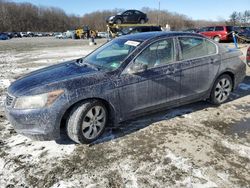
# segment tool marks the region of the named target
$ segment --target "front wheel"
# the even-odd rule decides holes
[[[141,19],[140,22],[140,24],[145,24],[145,20],[143,19]]]
[[[213,86],[210,98],[211,103],[214,104],[218,105],[223,103],[224,102],[228,99],[233,87],[232,80],[230,76],[228,75],[222,75],[216,80],[214,86]]]
[[[86,143],[84,144],[90,143],[96,140],[104,131],[104,129],[107,123],[108,117],[108,113],[106,107],[100,102],[96,100],[92,101],[86,101],[75,106],[72,110],[67,121],[66,128],[67,126],[67,133],[70,138],[71,139],[77,143]]]

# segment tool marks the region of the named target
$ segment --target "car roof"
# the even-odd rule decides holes
[[[119,37],[121,39],[131,40],[140,41],[145,41],[150,40],[156,38],[167,37],[184,36],[193,36],[205,38],[203,35],[197,33],[181,32],[170,31],[170,32],[157,31],[155,32],[148,32],[140,33],[129,35],[127,35]]]

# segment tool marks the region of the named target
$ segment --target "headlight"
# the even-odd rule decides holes
[[[15,102],[14,108],[19,109],[33,109],[40,108],[51,105],[64,91],[62,90],[56,90],[51,92],[37,95],[31,96],[18,97]]]
[[[115,16],[111,16],[109,19],[109,20],[113,20]]]

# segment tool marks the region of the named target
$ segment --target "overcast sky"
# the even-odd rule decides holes
[[[239,0],[237,1],[229,0],[172,0],[160,0],[161,9],[165,9],[171,12],[175,12],[187,15],[188,16],[193,19],[219,20],[224,19],[228,19],[229,15],[234,11],[239,11],[241,12],[250,9],[250,0]],[[127,9],[139,9],[139,10],[143,7],[158,8],[159,0],[70,0],[72,1],[66,0],[12,0],[15,2],[29,2],[37,5],[58,7],[64,10],[66,13],[71,14],[84,15],[82,14],[88,13],[99,10],[116,9],[114,8]]]

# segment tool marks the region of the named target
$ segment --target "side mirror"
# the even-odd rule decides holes
[[[129,73],[132,74],[133,74],[146,71],[148,69],[148,65],[147,64],[139,63],[135,63],[137,64],[133,64],[128,70]]]

